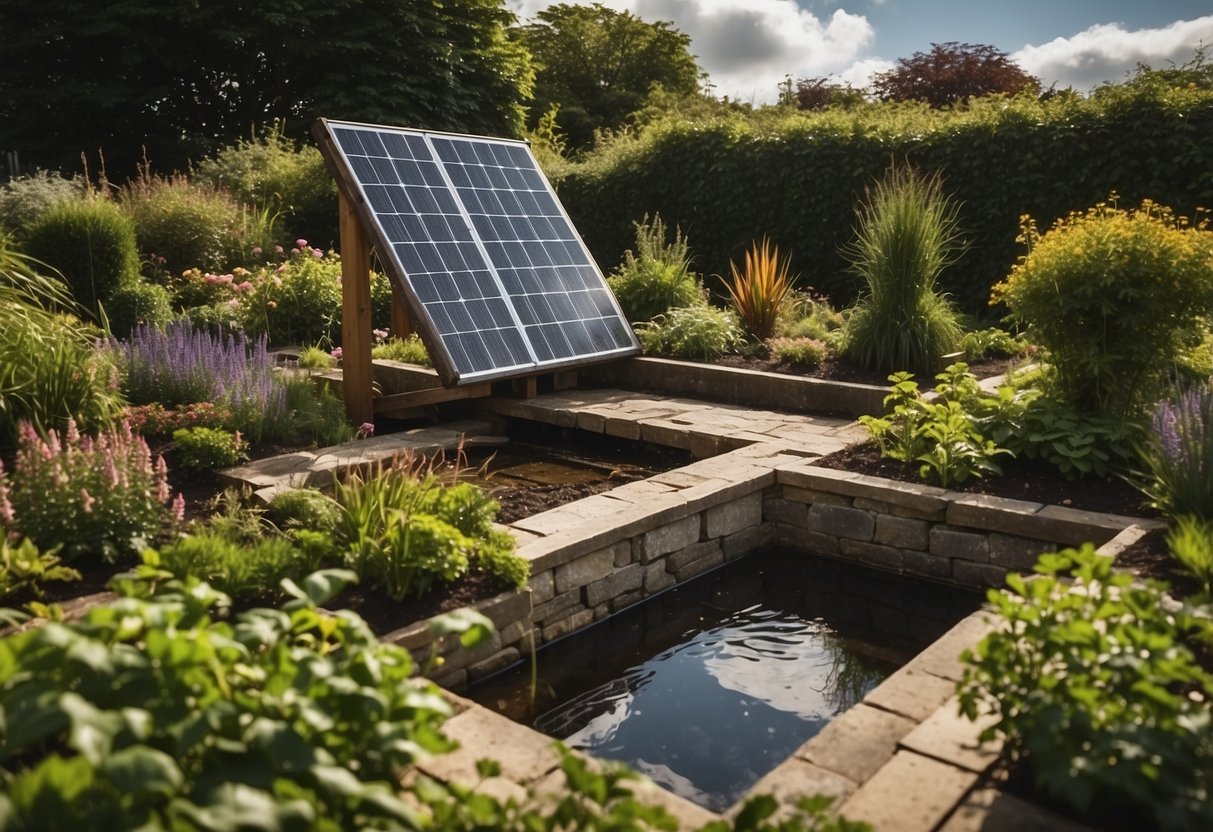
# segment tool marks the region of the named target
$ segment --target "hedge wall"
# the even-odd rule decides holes
[[[849,303],[858,289],[839,250],[851,239],[855,203],[893,159],[943,173],[946,190],[962,203],[960,218],[968,249],[942,277],[942,284],[968,312],[987,310],[990,287],[1005,276],[1021,251],[1016,241],[1019,216],[1030,213],[1043,229],[1068,212],[1087,208],[1116,190],[1125,206],[1147,197],[1189,215],[1199,206],[1213,205],[1213,93],[1191,89],[1139,90],[1113,88],[1090,100],[1064,95],[1049,101],[989,99],[963,112],[938,112],[914,105],[873,105],[858,111],[792,115],[783,118],[659,124],[618,140],[561,172],[556,182],[562,201],[601,265],[610,271],[634,241],[633,222],[653,211],[688,234],[697,269],[706,274],[727,274],[729,258],[738,258],[749,241],[767,234],[793,257],[793,270],[801,275],[801,284],[828,294],[835,303]]]

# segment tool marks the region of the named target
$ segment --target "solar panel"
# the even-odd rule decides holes
[[[441,375],[449,385],[521,375],[638,353],[637,341],[608,286],[524,142],[321,120],[318,131],[321,147],[349,191],[360,196],[359,212],[378,246],[381,261],[408,301],[413,318]]]

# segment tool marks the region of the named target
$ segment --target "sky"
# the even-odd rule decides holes
[[[930,50],[932,43],[956,42],[992,45],[1009,54],[1021,68],[1041,79],[1043,86],[1071,87],[1084,93],[1103,81],[1123,81],[1140,62],[1159,68],[1188,61],[1198,45],[1208,45],[1213,59],[1213,0],[599,0],[604,6],[629,11],[647,21],[667,20],[692,39],[691,49],[710,78],[714,94],[757,104],[775,101],[779,85],[788,74],[795,79],[830,76],[858,87],[866,86],[871,75],[892,67],[898,59]],[[505,0],[524,22],[552,0]]]

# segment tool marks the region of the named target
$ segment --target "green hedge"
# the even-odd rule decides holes
[[[1087,100],[1065,93],[1043,102],[1031,98],[982,100],[966,111],[938,111],[914,104],[878,104],[856,110],[695,123],[662,123],[617,140],[563,171],[557,186],[562,200],[604,270],[612,268],[632,244],[636,219],[655,212],[688,235],[696,269],[708,274],[727,274],[729,264],[752,240],[769,234],[789,255],[802,281],[842,303],[853,299],[857,286],[838,250],[853,236],[855,202],[892,161],[909,161],[925,172],[942,171],[946,191],[962,202],[960,224],[969,248],[940,280],[964,309],[977,312],[987,307],[990,287],[1006,275],[1022,250],[1016,242],[1019,215],[1031,214],[1044,229],[1067,212],[1084,209],[1116,190],[1127,205],[1148,197],[1189,216],[1196,208],[1213,204],[1213,92],[1189,89],[1136,90],[1114,86]]]

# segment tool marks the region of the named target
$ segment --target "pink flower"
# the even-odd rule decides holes
[[[387,330],[381,329],[375,329],[371,332],[377,341],[382,341],[386,340],[389,334]]]
[[[343,353],[342,347],[338,346],[331,350],[331,355],[336,359],[341,360]]]
[[[172,510],[174,518],[178,522],[183,522],[185,515],[185,500],[182,493],[178,492],[172,503]]]
[[[245,281],[235,286],[235,288],[240,291],[250,291],[254,289],[253,284],[249,281]]]
[[[311,253],[313,257],[319,259],[324,257],[324,253],[321,249],[317,248],[312,248]]]
[[[295,241],[296,246],[301,249],[308,245],[307,239],[300,238]]]
[[[235,298],[231,298],[227,303],[230,309],[235,309],[239,307],[239,300]]]
[[[291,253],[295,255],[300,254],[300,250],[297,246],[296,248],[292,248]]]
[[[80,494],[82,505],[82,509],[85,514],[90,514],[95,503],[96,499],[91,496],[86,488],[82,487],[80,490]]]
[[[255,255],[259,255],[263,253],[262,247],[258,246],[254,246],[251,252]]]
[[[274,248],[275,253],[279,254],[283,254],[284,250],[283,246],[277,244]]]
[[[286,264],[283,264],[278,267],[277,272],[279,274],[286,272],[287,268]]]
[[[357,432],[357,438],[368,438],[374,435],[375,425],[369,422],[363,422],[360,426]]]

